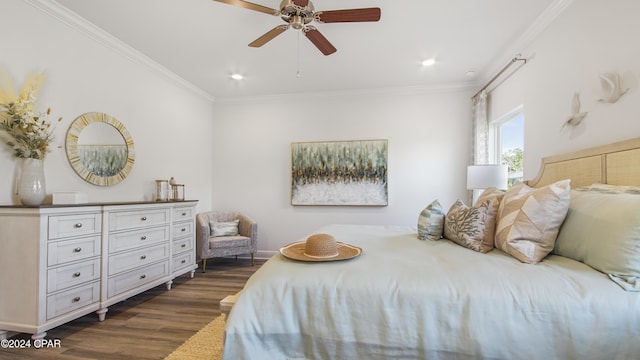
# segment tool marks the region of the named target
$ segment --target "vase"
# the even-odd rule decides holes
[[[18,196],[23,205],[28,206],[37,206],[43,203],[46,195],[45,187],[46,187],[44,171],[44,161],[40,159],[27,158],[23,159],[22,169],[18,185]]]

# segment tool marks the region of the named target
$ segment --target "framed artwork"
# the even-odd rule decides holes
[[[366,206],[386,206],[388,202],[387,170],[388,146],[388,140],[362,140],[358,141],[302,142],[291,143],[291,205],[343,205]]]

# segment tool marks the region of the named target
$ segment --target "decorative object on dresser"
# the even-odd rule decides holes
[[[202,258],[202,272],[206,272],[206,260],[210,258],[230,256],[246,254],[251,254],[252,267],[254,264],[254,254],[257,250],[257,223],[250,217],[240,212],[226,211],[212,211],[196,214],[196,249],[198,260]]]
[[[49,108],[45,113],[41,113],[36,110],[36,100],[44,75],[40,74],[30,74],[18,94],[12,82],[3,82],[8,88],[0,89],[0,131],[0,137],[11,150],[17,158],[21,158],[21,173],[17,183],[17,194],[23,205],[30,206],[40,205],[46,197],[46,190],[44,168],[43,162],[49,150],[49,146],[53,138],[53,129],[47,119],[50,112]],[[8,78],[7,74],[2,74],[4,78]]]
[[[291,205],[337,205],[386,206],[388,202],[387,172],[388,146],[388,140],[363,140],[359,141],[340,141],[291,143]]]
[[[159,180],[155,180],[156,185],[155,200],[158,201],[168,201],[169,199],[169,183],[167,180],[161,179]]]
[[[123,181],[132,170],[135,158],[134,145],[132,137],[124,125],[114,117],[104,113],[93,112],[82,115],[75,119],[68,130],[65,144],[67,157],[74,171],[83,179],[92,184],[100,186],[111,186]]]
[[[0,285],[3,290],[0,294],[0,337],[6,337],[8,331],[31,333],[34,338],[44,338],[47,330],[92,312],[96,310],[100,321],[104,320],[109,306],[163,283],[170,289],[174,278],[189,272],[193,278],[196,267],[195,240],[195,199],[181,202],[133,202],[73,205],[45,205],[34,208],[15,206],[0,206],[0,241],[3,245],[0,261],[4,269],[22,269],[18,272],[0,271]]]

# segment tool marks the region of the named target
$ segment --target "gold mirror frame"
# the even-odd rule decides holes
[[[132,137],[124,125],[115,118],[105,113],[92,112],[84,114],[76,118],[70,126],[66,136],[65,146],[67,157],[74,171],[84,180],[92,184],[100,186],[111,186],[119,183],[125,179],[130,172],[133,166],[135,158],[134,145]],[[126,163],[122,167],[117,174],[110,176],[101,176],[90,171],[80,159],[78,148],[78,140],[82,132],[85,128],[94,123],[104,123],[111,126],[122,136],[127,150],[126,159]]]

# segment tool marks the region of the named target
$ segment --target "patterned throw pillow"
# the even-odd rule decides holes
[[[499,208],[500,203],[505,195],[504,191],[492,187],[485,189],[474,205],[477,207],[481,204],[488,200],[491,201],[492,211],[487,220],[487,225],[486,223],[487,231],[487,237],[491,239],[491,246],[494,247],[495,234],[495,230],[497,223],[497,216]]]
[[[462,201],[457,200],[450,209],[445,218],[444,233],[446,238],[458,244],[479,252],[486,253],[493,249],[493,232],[487,230],[487,223],[490,217],[493,216],[493,208],[490,200],[488,200],[478,206],[470,207],[466,206]]]
[[[566,216],[570,201],[570,179],[559,181],[541,188],[531,188],[523,183],[516,184],[506,193],[499,207],[495,237],[495,246],[519,260],[526,263],[536,264],[552,251],[560,227]]]
[[[228,236],[236,236],[239,234],[238,230],[239,220],[235,220],[230,222],[218,222],[210,221],[210,226],[211,232],[213,237]]]
[[[418,239],[423,240],[427,239],[432,240],[436,240],[441,239],[443,235],[444,217],[444,212],[438,200],[435,200],[424,209],[419,216],[417,228],[418,228]]]

